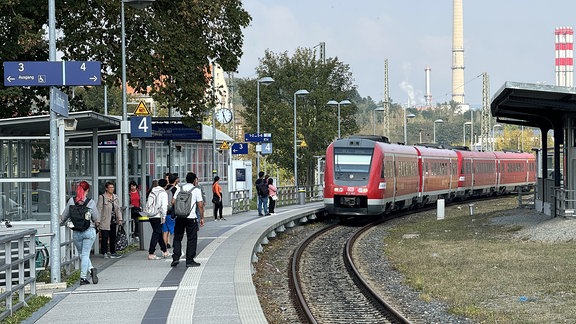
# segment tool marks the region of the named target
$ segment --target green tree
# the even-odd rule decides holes
[[[257,68],[257,78],[240,80],[237,85],[245,108],[241,114],[245,122],[245,133],[255,133],[257,128],[257,79],[267,76],[274,78],[275,82],[267,86],[260,85],[260,133],[272,133],[273,145],[273,153],[266,159],[286,170],[293,170],[294,135],[294,93],[301,89],[308,90],[311,94],[297,98],[297,136],[299,141],[305,141],[307,147],[298,147],[298,176],[300,184],[313,184],[316,156],[324,155],[326,148],[337,136],[338,121],[337,116],[337,108],[325,105],[330,100],[340,101],[348,98],[353,104],[341,106],[341,137],[358,132],[356,120],[356,101],[360,99],[355,88],[349,66],[334,58],[327,59],[325,63],[316,59],[313,50],[299,47],[291,58],[286,52],[279,54],[266,51]]]
[[[3,61],[44,61],[48,59],[48,44],[44,36],[43,26],[47,21],[48,1],[20,0],[0,1],[0,45],[0,56]],[[23,116],[34,114],[47,113],[48,107],[45,98],[50,90],[46,87],[3,87],[3,81],[0,85],[0,118]],[[3,76],[4,72],[3,66],[1,72]]]
[[[186,115],[200,116],[210,104],[206,91],[210,84],[208,58],[216,58],[217,63],[226,71],[236,71],[242,52],[243,37],[241,29],[247,27],[252,17],[243,9],[241,0],[190,1],[184,0],[157,0],[146,9],[138,10],[125,5],[125,24],[127,75],[127,83],[138,92],[147,93],[162,106],[176,108]],[[111,88],[120,86],[122,64],[120,11],[122,0],[96,0],[86,1],[56,0],[56,21],[60,37],[56,43],[63,60],[93,60],[102,62],[102,81]],[[4,60],[23,61],[42,61],[48,59],[48,45],[44,36],[48,10],[46,1],[24,0],[13,0],[0,4],[0,19],[2,47],[0,53]],[[46,96],[47,89],[10,89],[0,88],[0,99],[12,111],[4,114],[15,115],[26,115],[30,110],[30,103],[37,106],[40,111],[46,111],[44,100],[31,101],[37,93]],[[86,103],[79,95],[71,105],[76,110],[87,109]]]

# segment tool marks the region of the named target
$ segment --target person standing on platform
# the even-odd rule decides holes
[[[166,179],[160,179],[157,186],[152,189],[147,199],[152,200],[151,205],[147,201],[147,206],[152,206],[156,207],[153,209],[159,213],[149,216],[150,224],[152,228],[152,234],[150,240],[148,260],[158,260],[162,258],[156,256],[155,252],[157,243],[159,244],[164,258],[168,258],[170,255],[168,251],[162,235],[162,224],[164,224],[168,207],[168,195],[165,189],[168,183]]]
[[[136,182],[132,180],[129,184],[130,205],[131,217],[133,221],[132,226],[132,231],[134,239],[139,237],[138,226],[138,220],[140,216],[141,208],[141,200],[140,193],[138,190],[138,186]]]
[[[271,215],[275,215],[275,207],[276,201],[278,198],[277,193],[277,189],[273,184],[273,179],[269,177],[268,181],[269,199],[269,212]]]
[[[179,264],[182,253],[182,241],[185,230],[187,236],[186,259],[186,267],[196,267],[201,265],[193,259],[196,257],[198,233],[199,227],[204,226],[204,205],[201,190],[196,190],[198,183],[198,179],[195,173],[189,172],[186,176],[186,184],[177,189],[174,198],[176,201],[181,191],[191,192],[191,199],[192,209],[187,217],[180,217],[177,215],[175,227],[175,234],[173,244],[173,253],[171,266],[174,267]],[[199,217],[196,213],[196,209],[199,209]]]
[[[258,197],[258,216],[263,216],[268,213],[268,208],[267,204],[268,200],[268,189],[264,190],[264,187],[267,186],[267,181],[264,177],[264,172],[260,171],[259,174],[259,178],[255,181],[256,190]]]
[[[110,182],[105,182],[105,192],[99,196],[97,205],[98,211],[101,217],[100,227],[101,233],[101,252],[105,258],[117,258],[122,257],[116,253],[116,242],[117,224],[122,224],[122,213],[119,204],[118,196],[114,193],[115,187],[114,183]]]
[[[222,189],[220,185],[219,184],[220,177],[215,175],[212,187],[213,196],[212,201],[214,205],[214,211],[213,213],[215,220],[226,220],[223,216],[223,202]],[[218,212],[220,216],[220,218],[218,218],[218,217]]]
[[[170,174],[169,179],[169,183],[166,189],[168,196],[168,210],[166,220],[162,226],[162,235],[166,245],[169,250],[171,247],[171,243],[170,237],[174,235],[175,219],[173,204],[174,204],[174,196],[177,189],[178,188],[179,178],[177,174]]]
[[[81,181],[78,185],[76,191],[76,196],[69,199],[69,200],[60,218],[62,225],[66,224],[70,216],[70,206],[74,206],[76,203],[81,204],[86,203],[89,210],[91,223],[89,228],[83,231],[73,231],[73,238],[74,244],[80,256],[81,262],[80,285],[85,285],[90,283],[87,278],[90,270],[93,285],[98,283],[97,269],[93,267],[90,258],[90,252],[96,239],[96,229],[100,223],[100,217],[96,203],[93,199],[86,198],[91,186],[85,181]]]

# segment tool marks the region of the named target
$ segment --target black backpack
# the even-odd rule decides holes
[[[91,222],[91,218],[90,209],[87,207],[90,200],[90,198],[86,198],[86,199],[82,205],[77,202],[73,205],[69,205],[69,214],[70,220],[73,225],[71,229],[75,231],[83,231],[87,230],[90,226]]]
[[[269,195],[268,185],[267,181],[263,180],[257,185],[257,187],[258,195],[262,197],[267,196]]]

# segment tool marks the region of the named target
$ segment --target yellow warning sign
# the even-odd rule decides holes
[[[301,145],[300,143],[300,147],[307,147],[308,146],[306,142],[304,141],[306,140],[302,140]]]
[[[140,101],[137,107],[134,112],[134,114],[139,116],[144,115],[150,115],[150,112],[146,106],[145,102],[144,101]]]
[[[230,148],[227,142],[223,142],[220,147],[221,150],[228,150]]]

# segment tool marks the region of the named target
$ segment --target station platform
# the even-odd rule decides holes
[[[323,203],[312,203],[305,205],[276,208],[276,215],[258,217],[257,210],[226,216],[226,220],[214,221],[211,210],[207,210],[205,226],[200,229],[196,261],[202,266],[186,268],[183,258],[177,267],[170,267],[171,259],[147,260],[148,252],[143,250],[132,252],[118,259],[104,259],[99,255],[92,257],[93,265],[98,268],[99,284],[77,285],[54,295],[49,303],[30,317],[26,323],[107,323],[111,321],[124,323],[267,323],[252,282],[253,264],[256,253],[273,231],[300,225],[307,219],[324,209]],[[162,254],[158,247],[157,255]]]

